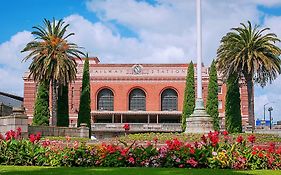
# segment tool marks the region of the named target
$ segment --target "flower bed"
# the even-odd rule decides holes
[[[214,131],[202,136],[200,141],[191,143],[179,141],[178,138],[167,140],[164,145],[159,146],[158,137],[152,140],[141,144],[134,141],[128,145],[126,142],[121,141],[117,144],[107,144],[89,145],[75,141],[73,142],[69,137],[64,141],[56,141],[44,140],[40,141],[40,134],[30,135],[29,141],[21,138],[20,129],[16,131],[9,131],[6,135],[6,137],[0,136],[0,164],[7,165],[28,165],[51,166],[84,166],[107,167],[168,167],[191,168],[220,168],[243,169],[281,169],[281,147],[277,146],[273,143],[264,144],[261,146],[254,145],[256,139],[254,135],[250,135],[245,139],[241,134],[234,138],[229,136],[227,132],[218,133]]]

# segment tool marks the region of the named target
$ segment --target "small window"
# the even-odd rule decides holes
[[[219,100],[218,103],[218,109],[222,109],[223,105],[221,100]]]
[[[222,94],[222,86],[220,84],[218,87],[218,94]]]

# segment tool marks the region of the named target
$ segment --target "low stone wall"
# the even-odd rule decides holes
[[[280,138],[281,136],[281,129],[270,129],[272,130],[268,129],[257,129],[256,128],[255,133],[264,134],[274,134],[279,136]]]
[[[65,136],[73,137],[88,138],[89,136],[89,128],[85,125],[81,124],[81,127],[76,128],[63,127],[45,126],[28,126],[28,133],[30,134],[34,134],[38,132],[39,132],[43,135],[41,136],[52,136],[56,137],[60,136],[64,137]]]
[[[89,128],[85,126],[87,125],[85,124],[81,124],[81,127],[74,127],[72,128],[68,127],[64,127],[44,126],[29,126],[28,123],[28,119],[27,115],[24,114],[24,109],[20,108],[14,108],[13,110],[13,114],[12,114],[8,116],[1,116],[0,119],[0,133],[4,136],[7,131],[12,130],[16,130],[17,128],[21,128],[23,137],[27,138],[29,134],[35,134],[38,132],[40,132],[42,136],[64,136],[77,137],[88,138],[89,136]]]
[[[12,114],[8,116],[1,116],[0,119],[0,133],[4,136],[7,131],[11,130],[15,130],[20,127],[22,131],[22,135],[23,137],[27,137],[28,135],[28,118],[27,116],[23,114],[23,110],[21,109],[13,109],[13,114]]]

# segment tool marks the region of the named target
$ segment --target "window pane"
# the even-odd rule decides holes
[[[172,89],[166,89],[166,90],[162,92],[161,97],[161,110],[164,111],[174,111],[178,110],[178,97],[176,91]]]
[[[98,110],[106,110],[113,111],[114,109],[114,105],[113,107],[114,101],[114,97],[112,91],[108,89],[104,89],[100,91],[98,95]]]
[[[145,111],[146,109],[146,97],[144,92],[140,89],[135,89],[130,93],[129,98],[129,110],[140,110]]]

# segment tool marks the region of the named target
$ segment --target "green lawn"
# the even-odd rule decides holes
[[[79,175],[120,175],[281,175],[281,171],[260,170],[254,171],[243,171],[225,170],[203,169],[186,169],[164,168],[81,168],[83,167],[75,168],[69,168],[65,167],[59,168],[47,167],[43,167],[9,166],[0,166],[0,175]]]

